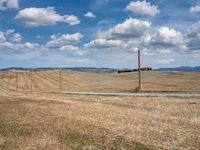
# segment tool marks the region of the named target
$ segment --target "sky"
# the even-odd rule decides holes
[[[141,66],[157,68],[166,67],[189,66],[200,66],[200,0],[149,0],[147,1],[141,0],[65,0],[0,0],[0,68],[13,67],[99,67],[122,68],[137,68],[137,51],[141,49]]]

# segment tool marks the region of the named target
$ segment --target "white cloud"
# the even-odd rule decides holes
[[[175,46],[182,48],[184,48],[186,40],[185,42],[185,40],[184,36],[181,32],[174,30],[176,29],[171,29],[167,27],[160,27],[157,31],[153,36],[151,40],[151,43],[158,46],[162,46],[166,47]]]
[[[60,46],[59,50],[64,51],[78,51],[79,49],[79,47],[76,47],[72,45],[66,45],[61,47]]]
[[[188,31],[188,35],[191,36],[198,36],[200,33],[200,21],[199,21],[193,25],[192,26]]]
[[[0,31],[0,43],[2,43],[6,41],[6,37],[5,37],[3,32]]]
[[[163,65],[167,65],[175,61],[173,58],[169,58],[171,59],[163,59],[158,61],[158,63]]]
[[[121,51],[123,50],[130,53],[135,52],[138,50],[138,46],[142,44],[143,40],[148,40],[148,37],[145,38],[147,39],[142,39],[145,37],[146,33],[146,31],[150,28],[151,24],[150,22],[140,20],[131,18],[130,18],[121,23],[122,24],[118,24],[112,28],[106,31],[104,31],[98,32],[97,37],[97,39],[93,40],[90,42],[86,44],[84,44],[84,48],[89,49],[87,50],[100,49],[107,49],[115,51]]]
[[[51,36],[50,42],[49,40],[46,45],[46,46],[50,48],[55,48],[60,47],[66,45],[70,43],[75,43],[80,41],[81,39],[82,37],[83,39],[83,35],[79,33],[74,33],[76,34],[69,34],[55,35],[55,34]]]
[[[5,43],[0,43],[0,50],[6,50],[15,51],[15,50],[20,51],[24,51],[39,50],[44,50],[44,47],[43,46],[36,43],[27,42],[25,43],[18,43],[4,42]]]
[[[85,17],[89,17],[93,18],[97,17],[91,12],[86,12],[88,13],[84,14]]]
[[[109,50],[111,53],[111,51],[120,52],[120,51],[131,53],[136,52],[138,49],[139,44],[140,46],[141,41],[137,40],[130,40],[126,41],[119,39],[120,40],[114,39],[115,40],[107,39],[96,39],[86,44],[84,44],[84,49],[87,49],[88,51],[99,50],[99,49],[104,50]]]
[[[59,22],[66,22],[70,25],[75,25],[80,23],[80,22],[76,16],[72,15],[66,15],[62,16],[55,11],[54,7],[41,8],[37,8],[31,7],[33,8],[27,8],[19,11],[19,12],[15,18],[17,20],[25,24],[25,26],[30,27],[46,26],[50,25],[54,25],[58,23]]]
[[[103,31],[98,33],[98,38],[108,38],[106,39],[112,38],[110,39],[119,38],[125,39],[130,38],[137,38],[143,36],[146,31],[146,30],[150,28],[151,24],[150,22],[144,21],[137,19],[130,18],[126,20],[121,24],[116,25],[115,27],[107,31]]]
[[[11,40],[13,42],[20,42],[22,40],[22,36],[18,33],[16,33],[12,35]]]
[[[22,40],[22,36],[18,33],[15,33],[15,30],[13,29],[9,29],[4,32],[0,31],[0,41],[4,41],[3,42],[7,40],[7,37],[10,41],[11,39],[11,42],[20,42]]]
[[[12,43],[8,42],[5,41],[5,42],[0,43],[0,50],[12,50],[16,48]]]
[[[0,0],[0,10],[13,9],[18,9],[19,8],[19,4],[18,0]]]
[[[197,6],[190,7],[190,12],[193,13],[200,13],[200,6],[199,5],[195,5]]]
[[[198,22],[193,25],[192,26],[187,32],[186,36],[187,38],[187,45],[188,49],[193,50],[200,50],[200,21]]]
[[[161,11],[159,10],[157,5],[151,5],[151,3],[149,2],[143,1],[139,1],[133,2],[133,1],[128,4],[130,5],[127,5],[125,10],[127,11],[131,11],[136,14],[141,15],[145,15],[154,16],[156,15]]]
[[[143,55],[153,56],[158,55],[168,55],[175,51],[183,53],[188,52],[196,51],[200,51],[200,21],[193,25],[187,32],[183,33],[172,28],[166,27],[161,27],[155,30],[149,30],[151,25],[149,22],[131,18],[120,24],[118,24],[112,28],[106,31],[102,31],[97,33],[97,38],[88,43],[84,44],[83,48],[89,51],[93,52],[97,52],[99,49],[112,52],[135,52],[139,48],[144,50]]]
[[[5,33],[6,36],[8,36],[16,31],[13,29],[8,29]]]
[[[142,36],[142,42],[144,45],[148,45],[151,41],[152,39],[152,35],[148,34],[144,34],[144,36]]]
[[[35,49],[40,48],[43,46],[40,46],[40,45],[36,43],[27,42],[25,43],[20,45],[21,48],[22,46],[22,49],[27,50],[37,50]]]
[[[80,23],[80,20],[78,19],[79,18],[73,15],[65,15],[64,17],[66,22],[70,25],[72,26],[76,25]]]
[[[123,45],[123,41],[119,40],[112,40],[100,39],[96,39],[94,40],[89,43],[84,45],[86,48],[97,49],[102,49],[114,47],[121,47]]]
[[[8,51],[12,52],[16,51],[21,52],[38,51],[47,51],[52,50],[67,51],[75,55],[84,55],[88,53],[87,51],[83,51],[79,49],[79,47],[72,45],[70,45],[80,41],[83,36],[83,35],[79,33],[69,34],[55,34],[51,36],[49,41],[44,45],[45,44],[40,44],[27,41],[23,43],[22,41],[22,37],[19,33],[15,33],[15,30],[11,29],[8,30],[4,32],[0,31],[0,51]]]
[[[11,29],[9,29],[4,32],[0,31],[0,48],[1,52],[2,50],[17,51],[15,50],[19,51],[23,51],[38,50],[45,50],[46,48],[42,45],[36,44],[38,43],[27,42],[23,43],[21,42],[22,38],[22,37],[19,33],[15,33],[15,30]]]

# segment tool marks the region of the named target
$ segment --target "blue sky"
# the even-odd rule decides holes
[[[141,48],[142,58],[142,66],[149,66],[155,68],[164,67],[187,66],[195,66],[200,65],[200,0],[183,1],[177,0],[150,0],[146,1],[124,0],[84,0],[66,0],[68,1],[59,0],[0,0],[0,68],[11,67],[102,67],[125,68],[133,68],[137,67],[137,50]]]

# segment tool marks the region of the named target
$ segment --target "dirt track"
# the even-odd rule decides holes
[[[199,94],[195,93],[106,93],[100,92],[102,93],[94,92],[62,92],[62,94],[69,95],[86,95],[107,96],[123,96],[138,97],[180,97],[185,98],[196,97],[200,97],[200,92]]]

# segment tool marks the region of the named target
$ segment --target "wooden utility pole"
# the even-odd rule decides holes
[[[138,91],[142,90],[141,89],[141,74],[140,61],[140,50],[138,50],[138,80],[139,78],[138,83],[139,81]]]
[[[60,68],[60,94],[62,91],[62,70]]]

